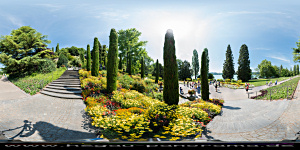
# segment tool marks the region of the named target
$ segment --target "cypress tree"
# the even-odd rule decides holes
[[[107,90],[110,94],[111,93],[116,90],[117,90],[117,83],[118,65],[118,35],[115,29],[111,29],[110,35],[109,38],[109,44],[108,59],[109,57],[107,64]]]
[[[86,68],[87,66],[87,71],[91,71],[91,57],[90,46],[88,43],[87,48],[87,63]]]
[[[102,55],[101,52],[102,54],[102,47],[100,43],[100,41],[98,41],[99,51],[99,66],[101,63],[102,57],[101,59]]]
[[[233,56],[230,45],[228,45],[226,53],[226,59],[223,65],[223,73],[222,75],[223,79],[233,79],[235,71],[234,69]]]
[[[208,77],[208,71],[206,61],[207,63],[207,55],[205,49],[202,53],[201,62],[201,87],[202,85],[201,90],[201,96],[203,100],[208,100],[209,98],[209,92]]]
[[[297,70],[296,65],[294,65],[294,71],[293,69],[294,76],[298,74],[297,73],[296,68]]]
[[[238,77],[238,79],[244,81],[242,82],[246,82],[250,80],[251,79],[251,75],[252,73],[250,68],[250,64],[248,48],[245,44],[243,44],[240,49],[238,63],[239,64],[237,73]]]
[[[84,65],[84,52],[80,52],[80,59],[82,63],[82,68]]]
[[[158,60],[157,58],[156,65],[156,71],[155,76],[156,74],[155,83],[158,83],[159,75],[159,67]]]
[[[281,73],[283,69],[282,63],[279,70],[279,76],[281,76]]]
[[[58,61],[57,62],[57,68],[59,68],[63,65],[65,65],[66,68],[68,63],[68,59],[64,54],[60,54],[59,57]]]
[[[298,64],[296,70],[297,68],[297,75],[299,75],[299,66]]]
[[[59,52],[59,43],[57,43],[56,50],[57,55]]]
[[[52,47],[52,51],[54,52],[54,47]]]
[[[163,94],[163,98],[166,104],[171,105],[178,105],[179,99],[179,94],[178,75],[178,67],[176,59],[176,55],[175,42],[173,34],[173,32],[170,28],[165,35],[165,40],[163,49],[164,69],[164,83]]]
[[[97,37],[94,38],[94,42],[93,51],[94,55],[92,63],[92,68],[91,72],[92,76],[96,76],[96,78],[99,74],[99,44],[98,46],[99,42]]]
[[[207,73],[209,73],[209,62],[208,49],[206,48],[203,50],[206,52],[206,56],[207,60],[206,59],[207,68],[206,66],[207,70]]]
[[[141,64],[141,78],[144,79],[144,57],[142,57]]]
[[[199,64],[198,53],[196,49],[193,51],[193,53],[192,62],[194,74],[195,76],[195,80],[197,77],[197,75],[199,71]]]

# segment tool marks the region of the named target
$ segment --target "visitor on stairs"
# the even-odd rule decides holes
[[[198,95],[200,95],[200,88],[201,90],[200,84],[198,84],[197,91]]]
[[[184,93],[182,87],[180,87],[180,94],[183,95]]]

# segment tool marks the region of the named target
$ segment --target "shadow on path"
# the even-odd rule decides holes
[[[235,110],[242,109],[240,107],[236,107],[228,106],[223,106],[223,108],[228,109]]]
[[[96,133],[90,132],[84,132],[63,128],[59,127],[47,122],[41,121],[39,121],[32,125],[30,121],[26,120],[24,120],[24,125],[13,129],[10,129],[2,131],[3,133],[5,132],[14,130],[22,128],[22,129],[19,133],[14,136],[10,138],[7,139],[12,140],[13,140],[18,137],[22,138],[23,137],[29,137],[33,135],[38,131],[38,135],[42,138],[42,140],[46,142],[61,141],[80,141],[80,140],[96,138]],[[83,125],[85,129],[89,129],[91,127],[86,124]]]

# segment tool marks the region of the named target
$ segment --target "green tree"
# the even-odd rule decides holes
[[[238,77],[238,79],[244,81],[242,82],[246,82],[250,80],[251,78],[251,76],[252,72],[250,68],[250,64],[248,48],[245,44],[243,44],[240,49],[238,63],[239,64],[237,73]]]
[[[195,76],[195,80],[199,71],[199,64],[198,53],[196,49],[193,51],[193,53],[192,62],[194,74]]]
[[[86,68],[87,66],[87,71],[91,71],[91,57],[90,46],[88,43],[87,48],[87,63]]]
[[[206,61],[207,63],[207,55],[205,49],[202,53],[201,62],[201,87],[202,85],[201,90],[201,96],[203,100],[208,100],[209,98],[209,92],[208,77],[208,71]]]
[[[293,54],[294,62],[300,62],[300,40],[299,38],[299,42],[296,42],[297,48],[293,48]]]
[[[80,52],[80,55],[81,65],[83,68],[85,60],[84,56],[84,52]]]
[[[207,73],[209,73],[209,60],[208,49],[206,48],[204,48],[205,53],[206,51],[206,55],[207,61],[206,59],[207,68],[206,66],[207,70]]]
[[[279,74],[281,77],[281,72],[283,68],[282,63],[279,70]]]
[[[52,47],[52,51],[54,52],[54,47]]]
[[[29,26],[23,26],[15,30],[12,30],[10,35],[1,36],[0,41],[0,53],[3,57],[12,55],[11,56],[11,58],[18,60],[28,56],[32,56],[44,50],[46,50],[47,44],[51,43],[51,41],[46,39],[48,35],[43,35],[39,32]]]
[[[68,59],[67,58],[64,54],[60,54],[59,57],[58,61],[57,62],[57,68],[61,67],[63,64],[66,68],[68,64]]]
[[[223,73],[222,75],[223,79],[233,79],[235,71],[234,69],[233,56],[230,45],[228,45],[226,53],[226,59],[223,65]]]
[[[276,72],[275,71],[275,70],[270,61],[267,61],[266,59],[262,61],[258,66],[260,74],[261,77],[264,78],[268,78],[273,77]]]
[[[118,35],[115,29],[111,29],[110,35],[109,38],[109,45],[108,58],[109,58],[107,62],[107,89],[108,93],[112,93],[113,91],[117,90],[117,83],[118,65]]]
[[[126,72],[129,73],[129,59],[131,59],[132,62],[137,62],[141,60],[141,56],[142,57],[146,58],[148,56],[147,52],[144,47],[146,45],[147,41],[139,41],[139,37],[143,34],[134,28],[130,28],[132,29],[123,30],[119,30],[118,33],[119,37],[118,38],[118,42],[120,54],[123,58],[121,63],[123,64],[124,62],[126,65]],[[140,63],[133,63],[131,67],[132,71],[137,70],[137,72],[140,68]],[[130,58],[129,57],[130,54]]]
[[[132,63],[131,54],[129,54],[128,57],[129,57],[128,70],[129,75],[132,75]]]
[[[169,105],[178,105],[179,99],[179,94],[178,75],[178,68],[176,60],[175,43],[174,37],[173,35],[173,31],[169,29],[165,35],[165,39],[163,51],[164,67],[164,80],[163,97],[164,101]]]
[[[296,72],[297,66],[295,64],[294,67],[293,74],[294,76],[297,75],[297,70]]]
[[[185,80],[187,78],[191,78],[191,77],[193,74],[193,69],[191,69],[190,64],[186,59],[184,62],[183,61],[179,67],[178,75],[180,80]]]
[[[155,83],[158,83],[159,77],[159,67],[158,60],[157,58],[156,65],[156,70],[155,68],[156,72],[155,76],[156,78],[155,79]]]
[[[296,69],[297,71],[297,75],[299,75],[299,65],[297,65]]]
[[[59,54],[59,43],[57,43],[56,49],[56,53]]]
[[[94,42],[93,51],[94,55],[92,63],[92,67],[91,74],[92,76],[96,76],[96,78],[99,74],[99,44],[98,46],[99,42],[97,37],[94,38]]]
[[[141,64],[141,78],[144,79],[144,73],[145,75],[144,70],[144,57],[142,57]]]

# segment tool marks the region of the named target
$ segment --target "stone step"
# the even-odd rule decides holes
[[[48,85],[54,86],[67,87],[81,87],[81,85],[80,84],[76,85],[60,84],[51,83],[51,84]]]
[[[81,80],[72,78],[68,79],[61,79],[59,78],[56,80],[54,81],[66,82],[77,81],[81,82],[79,81]]]
[[[44,88],[44,91],[54,92],[55,93],[70,94],[81,94],[82,93],[81,90],[69,90],[71,91],[68,90],[58,89]]]
[[[61,84],[74,85],[80,85],[80,82],[78,81],[62,82],[64,81],[62,81],[54,81],[51,83],[57,84]]]
[[[75,99],[82,100],[82,98],[81,94],[61,94],[45,91],[40,92],[45,95],[46,95],[59,98],[68,99]]]
[[[57,89],[62,90],[69,90],[67,91],[74,90],[81,90],[81,87],[67,87],[53,86],[49,85],[45,88]]]

